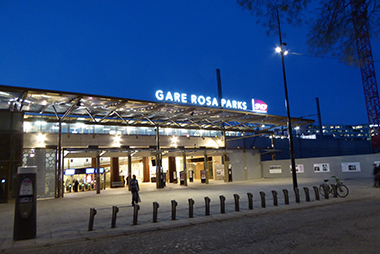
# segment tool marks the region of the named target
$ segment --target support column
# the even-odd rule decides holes
[[[271,138],[271,142],[272,156],[272,160],[275,160],[275,156],[274,149],[275,148],[274,145],[274,136],[272,133]]]
[[[143,163],[143,182],[151,182],[150,173],[150,164],[149,166],[150,161],[149,157],[143,157],[142,161]]]
[[[100,155],[98,154],[96,158],[96,193],[99,194],[100,194],[100,188],[101,190],[100,185],[101,185],[100,178]]]
[[[224,154],[226,155],[223,155],[224,159],[224,180],[225,182],[229,182],[229,159],[228,154]]]
[[[162,176],[162,154],[160,148],[160,141],[159,128],[160,127],[156,126],[156,149],[158,153],[157,152],[156,159],[156,187],[159,188],[163,188],[164,186]]]
[[[110,161],[111,175],[111,188],[113,188],[113,183],[116,182],[120,182],[119,167],[119,158],[117,157],[112,157]]]
[[[176,174],[176,158],[174,157],[169,157],[168,160],[168,166],[169,166],[168,170],[169,178],[169,182],[172,183],[174,182],[174,174]]]
[[[131,180],[132,172],[132,161],[131,156],[132,158],[131,154],[128,154],[128,171],[127,175],[128,173],[127,178],[128,188],[129,192],[131,190],[130,188],[130,184],[129,184]],[[145,176],[144,179],[145,181]]]
[[[92,157],[91,160],[91,167],[96,169],[97,167],[97,157]],[[97,182],[96,173],[95,174],[95,182]],[[96,191],[96,188],[95,189]]]
[[[204,156],[204,168],[206,176],[206,184],[209,184],[209,173],[208,164],[207,157],[207,153],[205,153]]]
[[[159,152],[156,156],[156,188],[163,188],[162,173],[162,154],[160,153]]]
[[[60,184],[59,186],[61,194],[59,197],[64,197],[64,170],[63,172],[64,166],[64,161],[65,160],[61,159],[61,164],[62,164],[60,172]],[[63,156],[62,155],[64,150],[63,150],[59,153],[61,153],[61,158],[63,158]]]
[[[183,163],[184,179],[184,186],[187,186],[187,174],[188,176],[187,170],[186,155],[184,152],[183,157]],[[207,180],[207,175],[206,178]]]
[[[57,198],[61,197],[62,190],[61,186],[62,186],[61,182],[62,182],[61,178],[62,164],[62,126],[60,121],[59,123],[59,127],[58,146],[58,163],[57,161],[58,166],[56,174],[56,181],[55,198]]]

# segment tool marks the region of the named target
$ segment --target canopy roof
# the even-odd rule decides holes
[[[86,94],[8,86],[0,85],[0,109],[21,112],[25,114],[24,120],[29,121],[67,122],[65,123],[78,122],[89,124],[117,125],[141,127],[152,127],[198,129],[224,131],[222,130],[256,133],[268,133],[281,126],[287,126],[287,117],[236,110],[217,107],[208,107],[185,104],[147,101],[113,97]],[[315,121],[298,118],[292,118],[292,126],[297,126],[312,123]]]

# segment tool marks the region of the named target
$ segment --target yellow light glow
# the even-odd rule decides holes
[[[121,139],[121,137],[119,136],[115,136],[114,139],[114,143],[120,143]]]
[[[43,143],[46,139],[46,136],[41,133],[37,135],[37,140],[39,143]]]

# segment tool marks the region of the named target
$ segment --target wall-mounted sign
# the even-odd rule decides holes
[[[65,171],[65,175],[74,175],[75,173],[75,169],[66,169]]]
[[[296,164],[296,173],[304,173],[304,165],[302,164]],[[290,165],[290,173],[292,173],[292,165]]]
[[[329,163],[322,163],[320,164],[315,164],[313,165],[314,171],[315,173],[324,172],[330,172],[330,168]]]
[[[270,165],[269,168],[269,173],[272,174],[281,174],[282,172],[282,166],[280,165]]]
[[[350,162],[346,163],[341,163],[342,168],[342,172],[359,172],[361,171],[360,164],[359,162]]]
[[[95,169],[93,168],[86,168],[86,169],[85,173],[88,174],[94,174],[95,173]]]
[[[86,169],[85,173],[88,174],[95,174],[97,173],[97,169],[95,168],[86,168]],[[102,174],[104,173],[104,167],[102,167],[99,169],[99,173]]]
[[[203,106],[207,106],[218,107],[241,110],[249,110],[247,102],[243,101],[232,100],[226,99],[221,98],[221,106],[217,98],[213,98],[209,96],[197,95],[191,94],[189,97],[187,93],[170,92],[170,91],[164,93],[162,90],[156,90],[155,95],[156,99],[160,101],[173,102],[188,104],[193,104]],[[268,108],[267,104],[260,100],[252,99],[251,104],[252,102],[252,111],[260,113],[267,113]]]

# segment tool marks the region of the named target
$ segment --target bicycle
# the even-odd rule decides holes
[[[348,187],[343,184],[336,176],[332,176],[331,178],[334,178],[336,183],[331,185],[334,185],[338,196],[344,198],[349,194],[349,190]],[[325,179],[323,184],[320,185],[319,190],[320,194],[324,196],[325,196],[325,190],[330,194],[334,195],[333,189],[332,186],[329,185],[329,180],[327,179]]]

